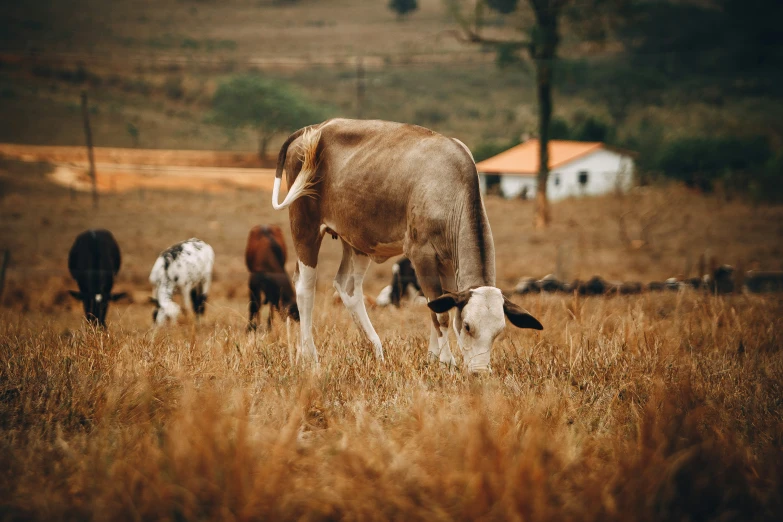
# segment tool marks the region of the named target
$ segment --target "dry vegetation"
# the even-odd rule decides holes
[[[779,520],[783,512],[781,302],[780,296],[712,296],[691,292],[586,299],[549,295],[515,298],[545,324],[544,332],[510,331],[494,345],[492,376],[479,380],[425,365],[427,318],[420,307],[369,311],[387,349],[387,363],[378,365],[342,307],[332,303],[329,287],[340,256],[336,243],[324,241],[314,329],[323,364],[316,373],[292,363],[284,325],[278,322],[271,333],[245,334],[246,289],[241,253],[249,226],[262,222],[286,224],[286,214],[270,211],[267,194],[242,191],[215,194],[148,192],[105,196],[98,211],[89,210],[88,199],[40,183],[45,168],[6,162],[1,165],[0,246],[11,248],[13,260],[0,313],[0,470],[0,511],[5,519],[193,520],[317,519],[670,520]],[[520,277],[553,271],[559,244],[569,245],[572,275],[651,280],[675,275],[707,247],[722,260],[780,270],[783,210],[727,203],[669,187],[626,196],[554,204],[555,224],[547,233],[531,231],[528,204],[489,199],[487,205],[496,241],[500,285],[507,289]],[[146,275],[157,253],[170,243],[195,235],[211,243],[217,252],[216,279],[205,322],[196,326],[187,322],[152,335]],[[108,331],[93,331],[82,324],[78,305],[69,301],[65,256],[74,235],[91,225],[111,228],[123,248],[124,264],[116,289],[132,291],[134,302],[111,307]],[[648,243],[631,250],[619,232],[618,216],[626,216],[627,235],[637,238],[646,225]],[[376,293],[388,278],[388,265],[372,269],[367,293]]]

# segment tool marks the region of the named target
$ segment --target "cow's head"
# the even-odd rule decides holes
[[[181,307],[176,303],[170,300],[162,302],[155,298],[150,297],[150,302],[155,305],[152,315],[153,321],[156,326],[160,326],[166,323],[167,320],[176,321],[181,311]]]
[[[454,326],[463,354],[465,368],[472,373],[488,372],[490,368],[490,355],[493,342],[505,327],[505,317],[517,328],[543,329],[541,323],[529,314],[506,298],[498,288],[487,286],[454,293],[447,293],[429,302],[428,307],[435,313],[445,313],[456,307]]]
[[[110,302],[125,298],[128,295],[124,292],[119,293],[101,292],[84,292],[70,290],[70,295],[76,299],[82,301],[86,319],[90,322],[99,326],[105,327],[105,320],[108,308]]]

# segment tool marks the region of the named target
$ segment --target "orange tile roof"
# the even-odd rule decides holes
[[[527,175],[533,175],[537,173],[539,168],[539,157],[538,153],[539,143],[537,139],[531,139],[525,142],[499,154],[478,163],[477,168],[478,173],[497,173]],[[585,142],[561,140],[549,140],[549,159],[550,169],[554,169],[577,158],[604,147],[602,142]]]

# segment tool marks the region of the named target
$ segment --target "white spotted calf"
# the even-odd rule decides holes
[[[195,237],[176,244],[163,251],[154,263],[149,279],[153,286],[153,296],[151,300],[155,303],[156,307],[153,313],[153,320],[156,325],[162,325],[168,320],[176,321],[181,309],[172,299],[176,289],[181,290],[185,308],[192,308],[197,318],[205,312],[205,304],[211,283],[214,260],[214,252],[211,246]]]

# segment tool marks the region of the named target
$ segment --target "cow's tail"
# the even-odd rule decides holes
[[[321,134],[320,128],[308,127],[298,131],[290,136],[283,145],[279,153],[272,196],[272,205],[275,210],[279,210],[288,206],[300,197],[314,195],[315,191],[312,188],[316,171],[318,166],[317,149]],[[288,193],[283,201],[278,204],[281,180],[288,148],[292,142],[302,136],[300,151],[302,162],[302,167],[296,179],[289,189]]]

